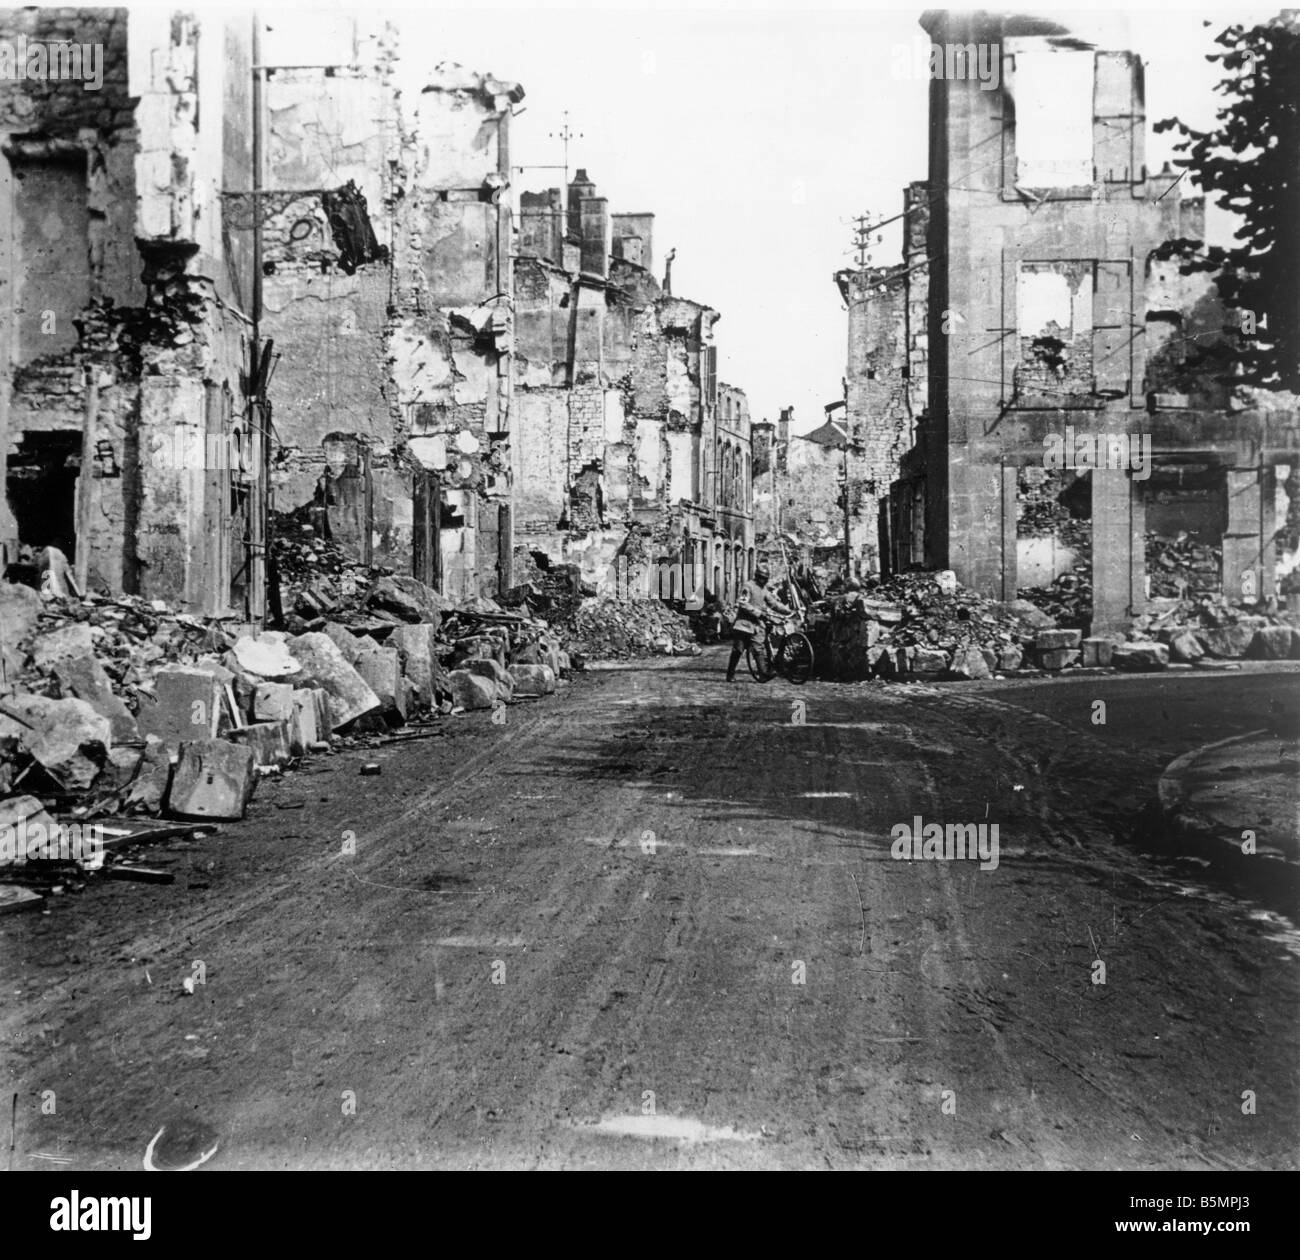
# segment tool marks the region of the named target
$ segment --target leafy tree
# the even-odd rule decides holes
[[[1174,118],[1156,123],[1156,132],[1174,129],[1184,138],[1174,148],[1188,156],[1176,160],[1221,207],[1235,213],[1242,221],[1230,248],[1184,239],[1169,242],[1157,256],[1180,258],[1182,273],[1212,272],[1224,304],[1237,313],[1239,383],[1300,392],[1300,11],[1288,10],[1266,23],[1249,28],[1234,23],[1214,39],[1225,51],[1207,55],[1229,73],[1214,89],[1225,98],[1211,130],[1199,131]]]

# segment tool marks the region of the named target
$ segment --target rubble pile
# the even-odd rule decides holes
[[[1007,603],[986,599],[960,587],[951,571],[908,574],[867,591],[850,592],[815,604],[809,622],[820,673],[838,679],[927,677],[965,679],[1029,670],[1054,672],[1073,667],[1113,667],[1126,670],[1159,670],[1175,664],[1214,668],[1214,662],[1243,658],[1272,660],[1300,659],[1300,617],[1276,612],[1274,604],[1232,605],[1218,595],[1181,599],[1153,599],[1147,611],[1135,618],[1127,634],[1087,636],[1080,626],[1057,625],[1038,603],[1022,599]]]
[[[1145,537],[1146,570],[1150,580],[1150,595],[1154,597],[1196,597],[1218,592],[1221,585],[1222,548],[1198,543],[1185,531],[1172,538],[1164,537],[1148,532]]]
[[[1091,624],[1093,596],[1091,559],[1086,555],[1076,559],[1070,570],[1057,576],[1047,587],[1025,587],[1018,590],[1018,600],[1030,603],[1059,625],[1086,632]]]
[[[1242,658],[1268,660],[1300,659],[1300,635],[1296,615],[1277,612],[1272,600],[1250,605],[1228,603],[1219,593],[1190,598],[1152,598],[1146,611],[1134,619],[1128,639],[1162,647],[1160,668],[1169,663],[1198,664]]]
[[[1016,670],[1036,648],[1039,632],[1054,631],[1054,623],[1031,604],[1018,600],[1008,604],[988,599],[959,586],[951,571],[904,573],[866,591],[853,591],[819,602],[810,620],[816,658],[825,663],[826,676],[843,679],[921,675],[969,678],[987,677],[995,670]]]
[[[359,564],[347,552],[324,535],[324,515],[308,507],[290,514],[272,513],[272,554],[279,580],[281,606],[288,628],[300,631],[316,619],[361,610],[374,581],[393,574],[393,570],[384,566]]]
[[[640,599],[621,602],[609,596],[599,596],[583,601],[564,623],[573,650],[592,658],[623,659],[657,655],[698,655],[701,649],[696,642],[690,619],[659,600]]]
[[[339,565],[333,548],[320,548],[314,561],[301,552],[300,577],[335,583],[337,619],[296,617],[295,632],[265,630],[227,620],[198,618],[140,598],[59,597],[0,581],[0,807],[20,798],[78,819],[158,814],[191,822],[241,819],[258,781],[341,744],[396,738],[393,728],[425,726],[458,711],[488,709],[554,693],[573,662],[548,624],[480,597],[454,607],[418,580],[365,569],[362,582],[354,565]],[[324,576],[307,567],[323,564]]]

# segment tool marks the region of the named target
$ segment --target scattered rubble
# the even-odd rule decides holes
[[[814,604],[809,621],[820,672],[833,679],[896,678],[921,676],[970,679],[1027,671],[1055,672],[1074,667],[1161,670],[1173,664],[1206,666],[1207,662],[1240,659],[1300,659],[1300,616],[1276,612],[1274,604],[1231,605],[1218,594],[1183,599],[1153,598],[1144,613],[1134,619],[1127,635],[1084,636],[1087,624],[1058,624],[1043,608],[1043,600],[992,601],[954,585],[951,573],[909,573],[867,590],[849,592]]]
[[[623,659],[659,655],[697,655],[701,652],[688,617],[675,611],[664,602],[653,599],[641,599],[624,602],[603,595],[584,601],[563,625],[569,633],[573,650],[587,657],[610,659]]]

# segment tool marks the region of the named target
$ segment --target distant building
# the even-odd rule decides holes
[[[517,551],[541,553],[548,561],[579,564],[584,580],[623,599],[656,595],[671,599],[706,591],[728,600],[753,563],[752,452],[748,406],[742,390],[718,383],[713,329],[718,311],[667,292],[650,269],[654,256],[654,219],[652,214],[612,214],[585,171],[579,170],[567,189],[521,194],[519,253],[514,265],[515,325],[513,458]]]

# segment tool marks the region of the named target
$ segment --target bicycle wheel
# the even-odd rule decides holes
[[[766,659],[766,654],[763,649],[750,644],[748,644],[745,653],[747,666],[753,678],[760,683],[765,683],[771,680],[774,675],[772,671],[767,668]]]
[[[780,668],[785,677],[794,684],[801,685],[807,682],[812,675],[814,660],[813,648],[807,636],[797,631],[788,637],[782,646],[780,658]]]

